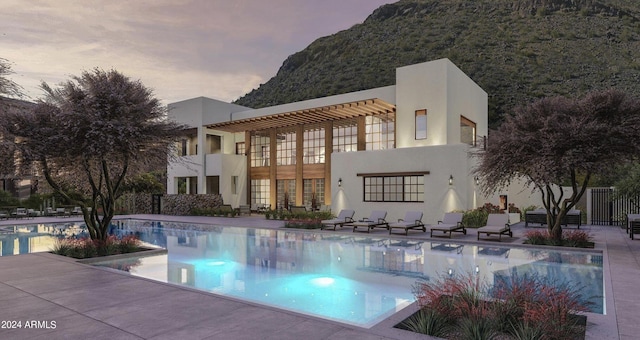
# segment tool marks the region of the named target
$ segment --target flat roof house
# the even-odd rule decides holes
[[[253,109],[202,97],[169,104],[169,118],[192,127],[187,138],[182,143],[180,160],[168,165],[168,193],[220,193],[226,203],[235,207],[245,204],[264,204],[274,209],[297,205],[318,208],[327,204],[336,212],[344,208],[354,209],[357,217],[367,217],[372,210],[385,210],[389,221],[401,218],[407,210],[424,211],[424,222],[434,223],[447,211],[472,209],[484,201],[479,196],[471,171],[476,161],[469,154],[473,148],[484,147],[488,128],[488,100],[485,92],[447,58],[396,68],[396,85],[257,109]]]

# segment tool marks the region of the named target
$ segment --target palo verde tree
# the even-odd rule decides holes
[[[488,195],[507,186],[515,179],[523,179],[540,193],[543,204],[547,211],[547,223],[551,237],[558,241],[562,238],[561,221],[569,210],[574,207],[586,190],[591,176],[610,172],[618,165],[632,160],[640,154],[640,102],[617,90],[593,91],[580,99],[571,99],[563,97],[544,98],[516,109],[514,115],[508,117],[499,128],[491,133],[487,149],[480,152],[480,162],[475,172],[482,182],[483,192]],[[570,186],[565,197],[561,185]]]
[[[161,164],[165,164],[181,134],[182,126],[165,120],[166,109],[140,81],[135,81],[114,70],[108,71],[94,69],[61,84],[56,90],[43,83],[42,87],[46,95],[30,112],[6,113],[0,120],[1,131],[5,136],[4,143],[17,150],[20,156],[19,169],[39,169],[51,188],[69,202],[82,208],[83,215],[92,240],[103,240],[107,238],[110,223],[115,213],[114,206],[116,199],[122,195],[126,178],[156,168]]]

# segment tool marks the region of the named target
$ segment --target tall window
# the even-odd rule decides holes
[[[333,122],[333,152],[346,152],[357,151],[357,123],[355,119],[346,119]]]
[[[270,166],[270,140],[268,132],[257,132],[251,135],[251,167]]]
[[[287,180],[276,180],[277,188],[276,192],[277,200],[277,208],[281,208],[288,209],[288,206],[295,205],[296,195],[296,187],[295,183],[296,183],[295,179],[291,179]]]
[[[461,143],[465,143],[474,146],[476,145],[476,123],[470,120],[463,116],[460,116],[460,139]]]
[[[368,176],[364,177],[364,201],[371,202],[424,202],[424,175],[407,175],[405,176]]]
[[[251,203],[259,204],[263,204],[270,205],[270,179],[251,179]]]
[[[427,137],[427,112],[426,108],[421,110],[416,110],[415,113],[415,138],[416,140],[421,139],[426,139]]]
[[[219,180],[219,176],[207,176],[206,179],[207,194],[219,194],[220,192],[219,187],[220,189]]]
[[[237,142],[236,145],[236,152],[234,152],[238,155],[245,155],[246,149],[245,142]]]
[[[276,157],[277,165],[296,165],[296,135],[295,131],[278,131],[277,136],[277,144]]]
[[[308,126],[305,126],[303,137],[303,149],[304,155],[303,160],[303,164],[320,164],[325,162],[324,158],[325,156],[325,133],[324,128],[317,125],[312,125]]]
[[[206,135],[206,150],[205,148],[206,154],[216,154],[221,152],[222,143],[222,139],[221,136],[215,135]]]
[[[365,121],[366,137],[366,150],[378,150],[391,149],[395,148],[395,113],[389,113],[373,116],[367,116]]]

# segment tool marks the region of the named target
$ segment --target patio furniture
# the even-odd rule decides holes
[[[463,213],[445,213],[442,221],[438,221],[438,224],[430,227],[430,237],[433,237],[433,231],[441,231],[445,234],[448,234],[448,237],[451,238],[453,232],[461,232],[466,236],[467,231],[462,223]]]
[[[16,218],[24,218],[28,217],[27,209],[25,208],[23,208],[19,207],[21,208],[16,208],[16,211],[11,214]]]
[[[291,206],[290,207],[290,212],[293,213],[303,213],[307,212],[307,208],[304,206],[297,206],[293,205]]]
[[[55,212],[57,217],[69,217],[71,216],[67,211],[65,208],[61,207],[57,208],[56,208]]]
[[[71,215],[80,215],[82,214],[82,210],[81,207],[77,206],[75,206],[70,212]]]
[[[547,211],[544,209],[537,209],[535,210],[527,211],[525,214],[525,228],[529,228],[529,224],[538,224],[541,226],[547,225]],[[566,213],[562,220],[561,224],[565,226],[574,225],[579,229],[581,225],[581,211],[573,209]]]
[[[336,226],[340,226],[341,228],[345,225],[354,222],[353,218],[352,218],[355,213],[354,210],[347,209],[343,209],[336,218],[327,220],[321,220],[321,231],[333,225],[333,230],[336,230]]]
[[[498,240],[500,241],[502,235],[509,235],[509,237],[513,237],[513,234],[508,223],[508,214],[489,214],[486,225],[477,229],[477,240],[480,240],[480,235],[485,233],[488,238],[491,235],[498,235]]]
[[[400,219],[396,222],[391,223],[388,225],[389,233],[390,235],[394,229],[403,229],[406,236],[408,236],[408,231],[415,229],[422,229],[423,232],[426,232],[426,228],[422,221],[423,213],[418,211],[407,211],[403,219]]]
[[[250,205],[240,205],[239,207],[239,211],[240,215],[251,215],[251,209]]]
[[[632,240],[634,239],[634,234],[639,233],[640,233],[640,214],[627,214],[627,231],[629,235]]]
[[[385,211],[379,211],[375,210],[371,212],[369,217],[360,220],[352,223],[349,225],[353,226],[353,232],[358,231],[358,228],[362,227],[366,228],[366,232],[370,232],[373,228],[383,227],[389,230],[388,222],[385,220],[387,212]]]

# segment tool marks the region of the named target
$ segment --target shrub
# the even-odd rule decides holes
[[[58,239],[54,245],[52,251],[55,254],[81,259],[99,256],[106,256],[133,252],[139,250],[141,245],[141,241],[132,235],[121,238],[111,235],[105,241],[95,240],[88,238],[83,238],[79,239],[73,238],[66,238]]]
[[[578,323],[580,317],[574,314],[587,311],[587,306],[581,302],[582,296],[578,293],[581,287],[571,287],[566,284],[559,284],[537,275],[527,275],[519,276],[515,274],[508,277],[498,277],[494,286],[490,288],[483,282],[479,282],[477,275],[471,273],[466,275],[450,276],[445,275],[433,282],[421,281],[414,286],[414,293],[421,311],[399,325],[399,327],[431,335],[460,339],[486,339],[505,338],[506,333],[517,339],[573,339],[585,330]],[[437,335],[426,332],[439,332]]]
[[[486,211],[478,209],[474,210],[471,210],[464,213],[462,222],[465,227],[472,228],[478,228],[486,225],[488,214]]]
[[[448,335],[450,326],[447,322],[447,318],[432,310],[419,310],[419,311],[403,321],[398,327],[414,332],[442,338]]]
[[[525,232],[526,241],[523,243],[535,245],[551,245],[571,247],[587,248],[592,246],[592,237],[587,232],[580,230],[563,230],[562,238],[559,243],[550,236],[547,230],[533,230]]]

